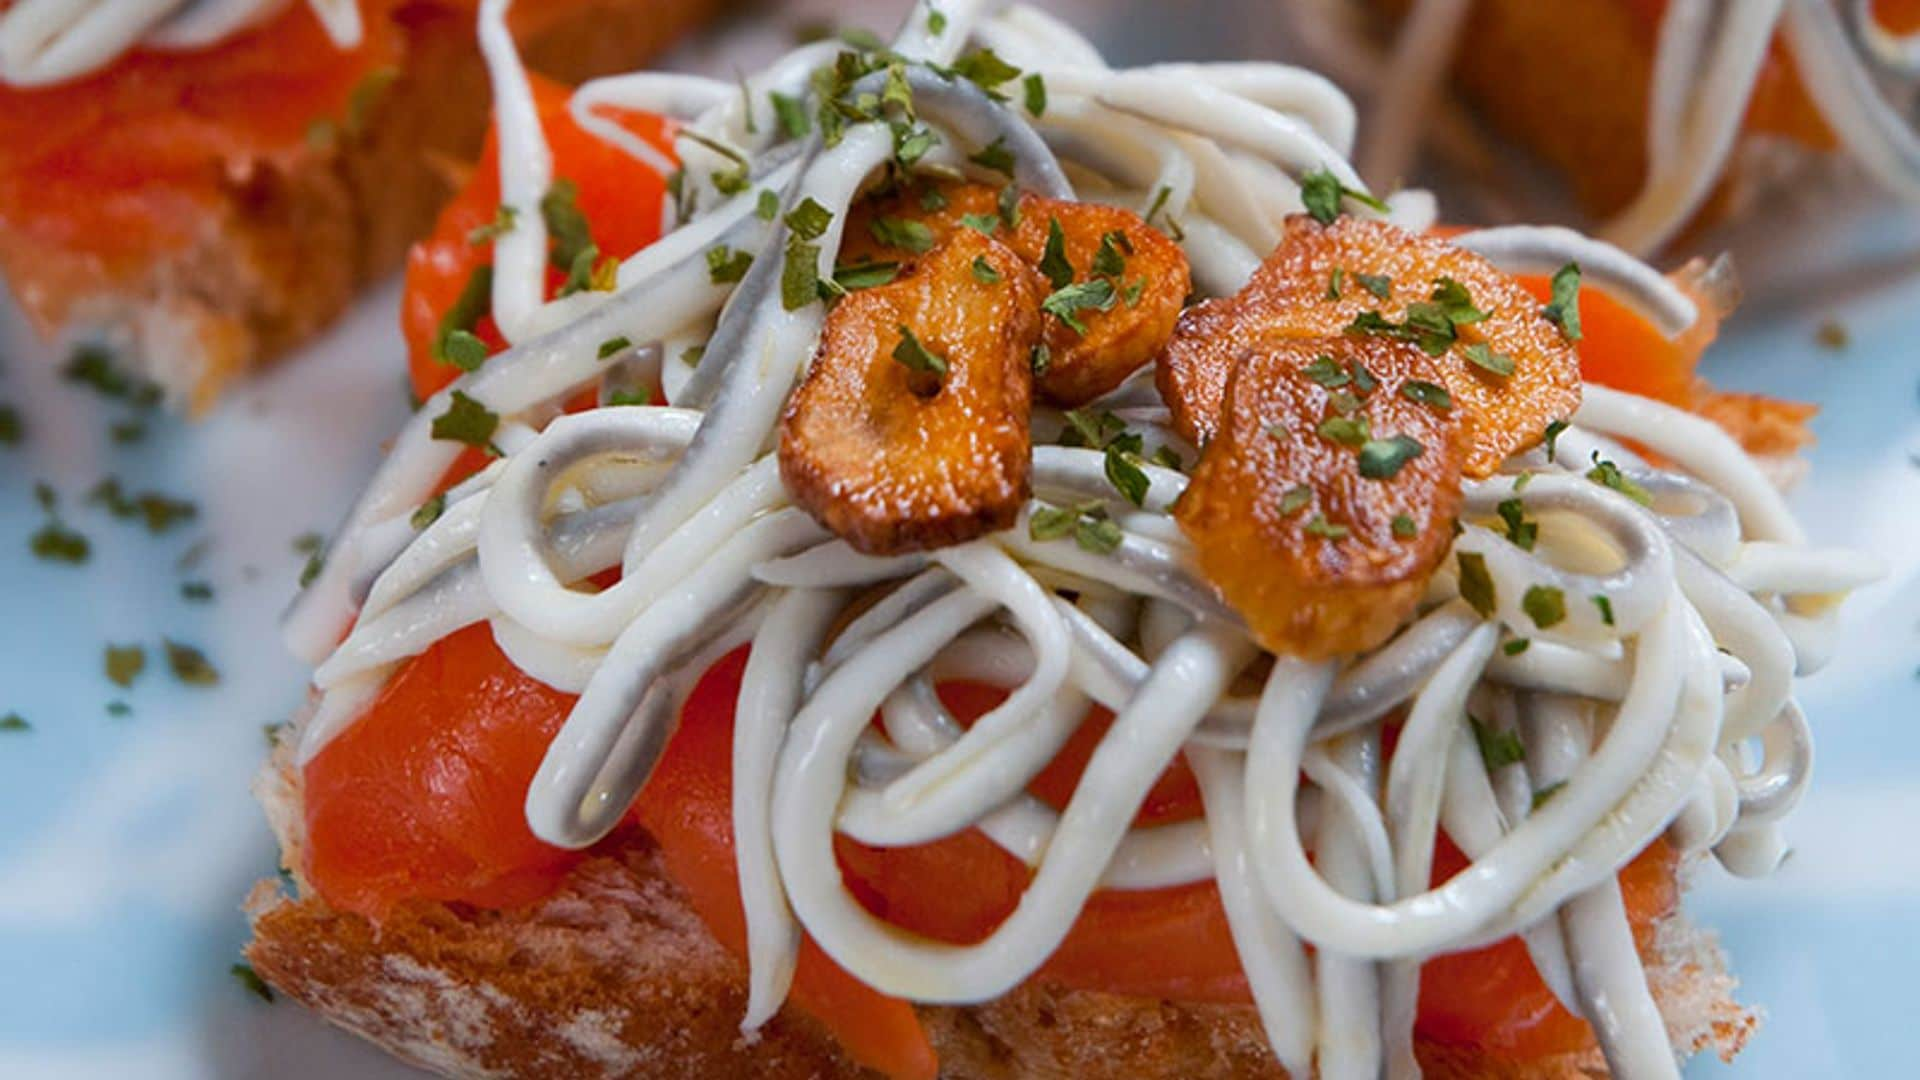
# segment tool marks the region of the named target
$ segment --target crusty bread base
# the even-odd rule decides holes
[[[273,880],[258,884],[245,904],[255,933],[246,955],[256,971],[281,992],[406,1060],[447,1076],[573,1077],[860,1076],[820,1025],[791,1007],[752,1037],[738,1031],[746,1000],[746,967],[709,935],[680,889],[666,877],[651,839],[637,830],[612,838],[574,871],[555,895],[526,909],[490,913],[430,902],[408,906],[377,926],[363,917],[333,910],[315,896],[291,897]],[[980,1007],[920,1007],[946,1076],[976,1078],[1052,1077],[1099,1078],[1281,1077],[1251,1006],[1181,1004],[1030,984]],[[1731,1000],[1734,983],[1713,940],[1675,915],[1656,934],[1653,985],[1674,1045],[1688,1053],[1711,1049],[1730,1059],[1755,1028],[1758,1016]],[[1472,1048],[1421,1044],[1420,1057],[1429,1077],[1543,1080],[1605,1073],[1597,1051],[1520,1064],[1496,1060]],[[300,865],[297,780],[282,754],[255,782],[291,866]]]
[[[136,267],[110,266],[86,251],[55,250],[0,220],[0,265],[22,305],[45,335],[106,340],[132,359],[178,404],[200,411],[239,373],[308,339],[339,315],[366,284],[397,266],[409,243],[426,232],[452,188],[450,164],[470,162],[485,131],[491,95],[467,17],[421,10],[410,15],[403,71],[370,111],[363,131],[297,150],[289,162],[224,162],[220,199],[215,207],[182,206],[182,215],[202,222],[194,242]],[[590,0],[528,34],[523,46],[530,67],[569,81],[636,66],[720,7],[724,0]]]

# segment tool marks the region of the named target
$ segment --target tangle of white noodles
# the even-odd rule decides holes
[[[1627,250],[1642,254],[1658,249],[1676,234],[1705,201],[1730,160],[1748,104],[1775,36],[1784,39],[1815,108],[1846,150],[1880,185],[1906,199],[1920,199],[1920,138],[1908,117],[1920,80],[1920,36],[1894,36],[1876,21],[1870,0],[1672,0],[1661,13],[1653,60],[1646,134],[1648,172],[1635,199],[1599,228],[1600,236]],[[1461,45],[1469,6],[1459,0],[1416,0],[1400,26],[1390,63],[1382,66],[1363,173],[1376,183],[1393,183],[1404,173],[1418,146],[1438,80]]]
[[[809,45],[736,86],[686,76],[635,74],[590,83],[573,101],[583,125],[658,169],[657,150],[625,140],[599,109],[656,108],[747,160],[752,190],[724,198],[700,177],[690,217],[622,266],[617,291],[518,342],[454,385],[502,414],[504,460],[456,486],[425,529],[408,522],[452,457],[416,419],[344,528],[324,574],[290,616],[289,637],[322,657],[314,681],[325,693],[298,746],[304,762],[353,721],[398,664],[459,627],[482,621],[523,671],[579,697],[528,792],[527,820],[543,840],[579,848],[605,835],[643,784],[692,679],[722,650],[752,639],[735,725],[732,817],[750,960],[749,1031],[782,1007],[803,929],[846,970],[884,992],[926,1002],[977,1002],[1013,988],[1045,962],[1096,889],[1144,889],[1214,879],[1275,1057],[1300,1076],[1411,1076],[1414,997],[1422,959],[1518,933],[1552,991],[1595,1024],[1608,1059],[1622,1075],[1657,1075],[1664,1054],[1612,878],[1658,834],[1746,873],[1768,869],[1811,770],[1811,733],[1791,694],[1795,672],[1816,666],[1840,595],[1873,575],[1856,556],[1812,548],[1757,464],[1714,425],[1672,407],[1592,386],[1553,454],[1536,447],[1467,489],[1456,554],[1480,555],[1494,587],[1484,615],[1460,596],[1455,559],[1444,562],[1416,619],[1371,654],[1316,665],[1276,657],[1258,700],[1232,688],[1259,651],[1201,574],[1169,510],[1187,485],[1182,472],[1150,465],[1140,506],[1119,500],[1098,451],[1043,445],[1033,451],[1033,500],[1012,530],[943,550],[882,558],[855,553],[792,506],[770,449],[778,413],[815,346],[821,309],[785,312],[776,287],[785,230],[752,211],[764,190],[786,207],[811,197],[834,213],[817,271],[830,271],[841,219],[891,155],[884,127],[854,122],[836,147],[784,139],[756,96],[814,93],[807,75],[840,47]],[[921,118],[952,151],[1000,138],[1021,149],[1023,183],[1065,193],[1069,180],[1179,230],[1204,292],[1237,290],[1296,207],[1301,174],[1326,167],[1350,182],[1351,109],[1322,79],[1269,65],[1167,65],[1113,72],[1073,31],[1035,10],[946,0],[938,36],[917,7],[895,48],[942,66],[976,41],[1039,69],[1050,99],[1040,118],[911,66]],[[986,941],[964,947],[923,940],[870,914],[843,886],[833,852],[836,835],[883,847],[920,844],[975,828],[1033,869],[1030,887]],[[1602,288],[1675,337],[1701,317],[1690,298],[1621,250],[1561,229],[1507,228],[1465,234],[1459,242],[1516,273],[1578,260]],[[678,367],[677,350],[704,342],[698,368],[666,380],[673,405],[605,407],[565,416],[556,406],[605,374],[597,347],[616,332],[641,345],[625,363]],[[1097,703],[1116,715],[1065,808],[1056,812],[1025,792]],[[1130,823],[1156,777],[1183,751],[1198,777],[1206,820],[1143,828]],[[1033,509],[1101,501],[1123,536],[1107,554],[1030,534]],[[1140,375],[1099,403],[1189,460],[1147,375]],[[949,714],[936,689],[952,679],[1010,686],[1006,699],[968,726]],[[718,242],[755,254],[753,269],[731,290],[710,282],[702,253]],[[1473,870],[1432,886],[1432,848],[1444,827]],[[1526,749],[1521,763],[1486,762],[1468,714]],[[1525,551],[1499,531],[1497,508],[1511,499],[1541,526]],[[1538,587],[1562,591],[1566,618],[1536,627],[1523,597]],[[1587,479],[1593,455],[1611,459],[1647,503]],[[544,161],[539,131],[508,107],[506,140]],[[1389,214],[1424,228],[1432,199],[1402,192]],[[509,50],[488,55],[505,97],[522,79]],[[1065,421],[1043,407],[1033,425],[1044,443]],[[1390,762],[1382,733],[1411,706]],[[533,206],[542,194],[522,178],[502,187]],[[620,582],[600,590],[582,582],[617,567]]]

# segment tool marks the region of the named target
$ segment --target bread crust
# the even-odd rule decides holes
[[[286,995],[419,1067],[455,1077],[852,1077],[872,1075],[847,1060],[821,1026],[790,1007],[750,1038],[737,1029],[746,1001],[746,967],[710,937],[681,890],[666,877],[652,840],[637,830],[615,837],[579,866],[551,898],[522,910],[490,913],[434,903],[406,905],[381,924],[331,909],[317,897],[290,897],[273,880],[257,884],[246,905],[255,935],[245,954],[257,972]],[[1020,1077],[1281,1077],[1251,1006],[1187,1004],[1031,984],[980,1006],[918,1008],[948,1077],[987,1080]],[[1676,1047],[1692,1052],[1711,1048],[1730,1059],[1758,1021],[1730,998],[1733,985],[1712,942],[1675,918],[1661,928],[1653,986]],[[1421,1043],[1417,1050],[1429,1077],[1528,1080],[1587,1077],[1605,1069],[1596,1051],[1521,1064],[1496,1060],[1472,1048]]]
[[[197,212],[192,242],[133,266],[112,265],[86,250],[53,248],[18,224],[0,220],[0,271],[39,330],[48,337],[101,338],[123,351],[180,406],[203,411],[235,376],[308,340],[341,314],[364,286],[398,266],[409,244],[426,232],[485,133],[490,97],[469,17],[446,11],[408,9],[403,71],[369,111],[361,131],[297,148],[286,161],[221,161],[221,192],[217,203]],[[521,44],[529,66],[567,82],[627,68],[656,54],[727,0],[584,0],[527,31]]]

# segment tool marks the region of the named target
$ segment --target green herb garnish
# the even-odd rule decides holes
[[[220,674],[200,649],[169,639],[162,639],[169,667],[176,679],[189,686],[206,687],[217,685],[220,681]]]
[[[1422,405],[1441,411],[1452,409],[1452,402],[1450,394],[1444,387],[1434,383],[1420,380],[1409,380],[1401,385],[1400,390],[1401,396]]]
[[[1329,540],[1337,540],[1345,538],[1350,534],[1350,529],[1344,525],[1330,523],[1322,514],[1316,513],[1308,521],[1303,528],[1306,533]]]
[[[1387,439],[1368,439],[1359,447],[1358,466],[1360,474],[1367,479],[1384,480],[1394,477],[1405,464],[1418,457],[1424,452],[1424,446],[1418,441],[1406,435],[1397,435]]]
[[[440,493],[425,501],[414,511],[409,520],[411,527],[416,530],[425,530],[440,518],[446,507],[446,493]]]
[[[1047,236],[1038,268],[1056,291],[1067,286],[1074,280],[1075,272],[1066,254],[1064,232],[1057,218],[1049,217]]]
[[[1547,629],[1563,621],[1565,617],[1565,600],[1563,592],[1557,587],[1534,585],[1527,589],[1522,600],[1522,609],[1540,629]]]
[[[1086,327],[1077,317],[1075,313],[1082,310],[1108,311],[1112,308],[1116,295],[1111,282],[1106,279],[1095,279],[1058,288],[1041,303],[1042,310],[1053,315],[1078,334],[1085,335]]]
[[[1468,719],[1485,766],[1490,772],[1525,760],[1525,749],[1516,733],[1499,730],[1469,714]]]
[[[229,973],[244,989],[266,1002],[270,1003],[274,1002],[274,994],[271,988],[248,963],[235,963],[230,966]]]
[[[518,214],[517,209],[510,205],[502,204],[496,208],[494,217],[488,222],[470,230],[466,238],[469,245],[478,246],[492,242],[515,228]]]
[[[967,160],[986,169],[1009,177],[1013,176],[1016,163],[1013,154],[1006,146],[1004,136],[998,138],[969,156]]]
[[[1047,106],[1047,92],[1043,77],[1036,72],[1026,75],[1022,81],[1025,107],[1030,115],[1037,118],[1043,115]]]
[[[1331,171],[1323,169],[1303,176],[1300,181],[1302,202],[1308,213],[1322,225],[1331,225],[1341,212],[1342,198],[1350,198],[1374,210],[1383,212],[1387,210],[1386,203],[1365,192],[1345,187]]]
[[[1495,587],[1486,565],[1484,556],[1475,552],[1456,552],[1460,596],[1483,618],[1491,618],[1496,610],[1496,598]]]
[[[892,358],[911,371],[930,374],[943,379],[948,374],[949,366],[946,359],[928,350],[905,324],[898,324],[901,340],[892,351]]]
[[[1509,541],[1524,550],[1534,550],[1538,534],[1538,524],[1526,519],[1522,500],[1514,498],[1501,501],[1496,508],[1499,516],[1505,524]]]
[[[454,390],[447,410],[432,420],[431,437],[437,440],[457,442],[498,456],[499,451],[490,443],[500,423],[500,417],[475,399],[460,390]]]
[[[925,223],[909,219],[886,217],[876,217],[869,222],[869,231],[876,241],[884,245],[910,251],[917,254],[923,253],[931,249],[935,241],[932,231]]]
[[[1565,339],[1573,343],[1582,339],[1582,331],[1578,303],[1578,296],[1581,283],[1581,270],[1577,263],[1570,262],[1555,272],[1551,280],[1550,303],[1541,311],[1544,317],[1558,325]]]
[[[107,678],[117,686],[129,689],[146,667],[146,650],[138,644],[126,645],[110,645],[105,648],[103,656],[103,666]]]
[[[1587,479],[1617,492],[1644,506],[1652,506],[1652,496],[1645,488],[1624,474],[1615,463],[1600,458],[1597,449],[1592,455],[1593,466],[1585,474]]]

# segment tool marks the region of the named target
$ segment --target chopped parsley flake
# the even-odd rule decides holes
[[[1568,421],[1563,419],[1556,419],[1547,424],[1543,436],[1548,463],[1555,463],[1556,447],[1557,439],[1570,425]]]
[[[1062,539],[1071,535],[1082,549],[1097,554],[1109,554],[1120,546],[1125,537],[1117,524],[1108,518],[1105,508],[1098,500],[1067,507],[1044,506],[1032,513],[1029,519],[1029,537],[1040,542]]]
[[[651,404],[652,392],[650,386],[640,385],[627,389],[614,390],[607,398],[606,404],[610,406],[645,406]]]
[[[108,477],[95,486],[88,496],[88,502],[105,505],[112,515],[121,519],[141,519],[150,533],[160,535],[170,531],[174,526],[197,517],[199,509],[192,502],[170,498],[150,491],[129,499],[121,489],[117,478]]]
[[[1405,464],[1418,457],[1425,451],[1423,445],[1417,440],[1405,435],[1397,435],[1387,439],[1368,439],[1359,447],[1358,468],[1361,475],[1369,479],[1381,480],[1392,479]]]
[[[1565,620],[1565,594],[1557,587],[1535,585],[1528,588],[1522,598],[1522,609],[1540,629],[1547,629]]]
[[[1377,298],[1384,300],[1391,298],[1392,290],[1392,281],[1390,275],[1355,272],[1352,276],[1365,290]]]
[[[939,137],[928,127],[896,123],[891,126],[894,142],[894,158],[901,167],[909,167],[916,163],[940,143]]]
[[[1035,345],[1030,352],[1030,364],[1033,374],[1037,377],[1045,376],[1051,365],[1051,350],[1044,341]]]
[[[518,213],[516,208],[510,205],[502,204],[496,208],[495,214],[492,220],[470,230],[467,235],[468,245],[479,246],[491,242],[513,230],[516,224]]]
[[[1332,416],[1323,420],[1316,429],[1317,435],[1330,441],[1350,448],[1359,449],[1365,445],[1371,437],[1369,421],[1363,416]]]
[[[1468,719],[1485,766],[1490,771],[1518,763],[1525,759],[1525,749],[1516,733],[1497,729],[1469,714]]]
[[[1043,115],[1047,107],[1047,92],[1043,77],[1036,72],[1026,75],[1022,81],[1025,108],[1030,115],[1037,118]]]
[[[1311,502],[1313,494],[1312,489],[1304,484],[1297,484],[1286,491],[1282,496],[1279,503],[1279,511],[1284,516],[1291,516],[1304,508]]]
[[[30,537],[29,548],[36,557],[46,561],[78,565],[86,562],[90,556],[90,544],[85,536],[69,528],[56,519],[46,523]]]
[[[1103,234],[1099,248],[1090,264],[1090,272],[1095,275],[1117,278],[1125,273],[1125,256],[1133,254],[1133,245],[1123,230],[1112,230]]]
[[[1068,425],[1062,432],[1058,444],[1071,447],[1086,447],[1102,451],[1114,441],[1127,435],[1125,422],[1108,410],[1095,414],[1086,409],[1071,409],[1062,414]]]
[[[746,251],[735,251],[725,244],[721,244],[707,250],[705,254],[711,282],[715,284],[736,283],[744,277],[753,262],[753,255]]]
[[[499,451],[490,443],[501,421],[498,415],[464,392],[456,389],[445,412],[433,419],[431,427],[432,439],[457,442],[498,456]]]
[[[1604,595],[1594,595],[1589,598],[1597,609],[1604,625],[1611,627],[1615,625],[1614,614],[1610,598]]]
[[[0,732],[25,732],[31,730],[32,725],[16,712],[10,712],[0,717]]]
[[[1115,440],[1106,447],[1104,461],[1104,471],[1108,480],[1126,500],[1136,506],[1142,506],[1150,486],[1150,480],[1138,464],[1137,450],[1140,436],[1131,436],[1133,447],[1132,451],[1123,447],[1123,440]]]
[[[632,344],[631,340],[624,336],[616,336],[601,343],[597,350],[597,359],[605,360],[615,356],[631,348]]]
[[[1171,193],[1171,188],[1165,184],[1156,189],[1155,195],[1143,219],[1152,226],[1163,211]],[[1177,241],[1184,239],[1184,232],[1179,225],[1172,217],[1168,215],[1163,231]]]
[[[757,196],[755,214],[761,221],[771,221],[779,214],[780,200],[775,191],[763,189]]]
[[[1615,463],[1600,458],[1597,450],[1592,454],[1593,467],[1587,471],[1586,476],[1589,480],[1615,491],[1644,506],[1652,506],[1652,496],[1647,490],[1622,472]]]
[[[1400,392],[1402,397],[1433,409],[1445,411],[1451,409],[1452,403],[1450,394],[1445,387],[1431,382],[1420,380],[1409,380],[1401,385]]]
[[[1461,597],[1478,613],[1484,618],[1492,618],[1496,608],[1496,598],[1495,587],[1486,565],[1484,556],[1475,552],[1457,552],[1456,559],[1459,571],[1459,589]]]
[[[915,336],[910,328],[904,324],[899,324],[898,329],[901,335],[901,340],[892,351],[892,358],[911,371],[930,374],[942,378],[948,374],[949,364],[944,358],[926,348]]]
[[[1417,524],[1412,517],[1404,513],[1395,515],[1391,522],[1391,532],[1397,539],[1412,539],[1417,533],[1418,529]]]
[[[867,262],[848,266],[836,267],[834,280],[844,290],[852,292],[887,284],[896,278],[900,270],[900,264],[896,262]]]
[[[182,599],[191,602],[211,602],[214,598],[215,592],[214,588],[210,583],[203,581],[190,581],[181,583],[179,589]]]
[[[1567,341],[1576,342],[1583,338],[1578,303],[1578,296],[1581,284],[1581,270],[1577,263],[1569,262],[1554,273],[1551,282],[1550,302],[1542,311],[1542,315],[1560,327],[1563,336]]]
[[[809,196],[786,214],[784,220],[788,228],[796,235],[806,240],[814,240],[823,235],[833,218],[833,213]]]
[[[978,48],[960,57],[952,66],[953,73],[975,83],[997,100],[1005,101],[1005,96],[997,92],[997,88],[1021,75],[1021,70],[1007,63],[989,48]]]
[[[965,227],[973,229],[985,235],[992,235],[1001,223],[1000,217],[993,214],[983,214],[970,213],[962,215],[960,222]]]
[[[0,403],[0,445],[11,446],[19,444],[23,440],[24,425],[17,408],[9,404]]]
[[[1500,517],[1506,526],[1508,540],[1522,549],[1530,551],[1534,549],[1538,534],[1538,523],[1526,520],[1523,501],[1514,497],[1499,503],[1496,509]]]
[[[1329,522],[1322,514],[1316,513],[1308,521],[1303,528],[1306,533],[1329,540],[1337,540],[1346,538],[1350,533],[1350,529],[1346,526]]]
[[[786,245],[781,281],[782,306],[789,311],[796,311],[819,299],[821,283],[818,276],[818,263],[821,246],[794,238]]]
[[[130,688],[146,667],[146,651],[141,645],[110,645],[105,648],[103,656],[104,671],[110,681],[123,688]]]
[[[1331,225],[1341,212],[1342,198],[1350,198],[1372,209],[1383,212],[1388,209],[1385,203],[1368,193],[1345,187],[1331,171],[1323,169],[1303,176],[1300,181],[1300,191],[1302,202],[1308,213],[1322,225]]]
[[[489,311],[492,281],[492,268],[489,264],[474,268],[456,299],[439,320],[432,350],[435,359],[469,372],[478,368],[488,356],[487,346],[473,332],[480,319]]]
[[[239,985],[252,994],[269,1003],[274,1002],[274,994],[271,988],[248,963],[235,963],[230,966],[229,972]]]
[[[1469,361],[1480,369],[1500,378],[1510,377],[1515,369],[1515,361],[1508,355],[1493,352],[1487,344],[1476,342],[1466,346],[1464,353]]]
[[[1319,355],[1302,369],[1302,374],[1311,381],[1325,388],[1337,388],[1348,384],[1352,378],[1350,373],[1339,365],[1332,355]]]
[[[570,271],[582,251],[595,247],[588,221],[578,205],[578,187],[571,179],[563,177],[555,180],[541,199],[540,211],[548,232],[551,245],[550,260],[554,267],[563,271]]]
[[[161,400],[162,392],[157,385],[122,371],[116,365],[114,354],[105,347],[97,345],[82,345],[74,350],[62,370],[62,376],[66,381],[89,387],[102,396],[110,399],[127,401],[140,408],[151,407]]]
[[[417,530],[424,530],[438,520],[444,512],[446,504],[446,493],[440,493],[425,501],[414,511],[409,520],[411,527]]]
[[[1014,174],[1015,162],[1013,154],[1006,146],[1004,136],[996,139],[983,148],[968,156],[969,161],[986,169],[1010,177]]]
[[[189,686],[206,687],[217,685],[220,681],[219,673],[202,651],[192,646],[169,639],[162,639],[169,667],[176,679]]]
[[[1532,796],[1530,810],[1537,811],[1565,786],[1566,781],[1561,780],[1535,791]]]
[[[974,278],[984,284],[997,284],[1003,280],[1002,275],[988,262],[984,256],[976,256],[971,265],[971,270]]]
[[[1038,268],[1056,291],[1071,284],[1075,275],[1074,270],[1066,254],[1064,232],[1056,217],[1049,217],[1048,233]]]
[[[1502,647],[1503,654],[1510,657],[1517,656],[1525,652],[1530,646],[1530,639],[1524,638],[1514,638],[1504,643]]]
[[[769,95],[779,127],[783,135],[790,139],[803,138],[812,132],[812,122],[801,98],[774,91]]]
[[[870,233],[876,241],[886,246],[903,249],[919,254],[930,250],[934,244],[934,237],[930,228],[924,223],[910,219],[886,217],[876,217],[869,222]]]
[[[1053,315],[1078,334],[1085,335],[1086,327],[1076,316],[1076,312],[1083,310],[1106,311],[1112,309],[1116,296],[1111,282],[1105,279],[1095,279],[1058,288],[1041,303],[1042,310]]]
[[[942,12],[936,9],[930,9],[927,18],[928,35],[937,37],[944,33],[947,26],[947,16]]]
[[[1342,285],[1345,274],[1344,267],[1336,266],[1331,270],[1326,298],[1332,300],[1338,300],[1342,298]]]

